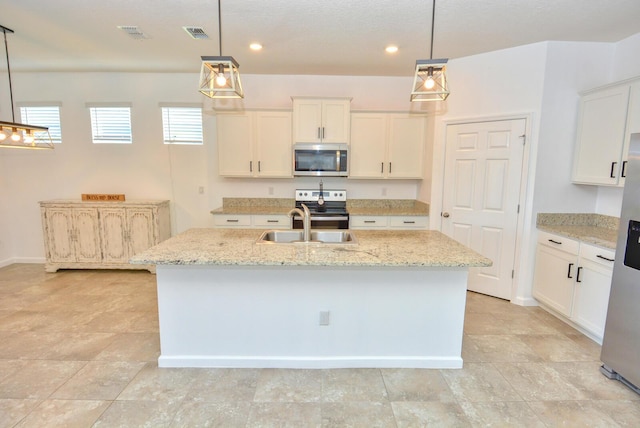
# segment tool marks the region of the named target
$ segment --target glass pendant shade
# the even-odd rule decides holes
[[[446,74],[446,67],[447,59],[430,59],[428,60],[417,60],[412,91],[410,97],[410,101],[440,101],[444,100],[448,97],[450,92],[448,86]]]
[[[12,122],[4,122],[0,121],[0,147],[31,149],[52,149],[54,148],[48,128]]]
[[[202,62],[199,91],[203,94],[211,98],[244,98],[244,93],[242,87],[238,69],[239,65],[232,56],[201,56]]]

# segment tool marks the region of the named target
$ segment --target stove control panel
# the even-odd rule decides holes
[[[320,195],[320,191],[317,189],[299,189],[295,191],[295,201],[317,201]],[[323,197],[325,201],[346,201],[346,190],[332,189],[323,190]]]

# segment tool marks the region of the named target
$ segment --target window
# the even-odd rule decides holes
[[[92,134],[93,143],[105,143],[128,144],[132,144],[132,137],[130,111],[130,107],[116,106],[89,106],[91,118]]]
[[[162,107],[163,132],[164,138],[164,144],[192,144],[203,145],[202,117],[202,107]]]
[[[60,113],[59,106],[25,106],[20,106],[20,114],[22,123],[34,126],[48,127],[52,143],[57,144],[62,142],[61,136]],[[37,135],[41,133],[36,132],[35,135],[36,140],[41,138]]]

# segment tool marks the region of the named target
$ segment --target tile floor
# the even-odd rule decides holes
[[[538,308],[527,308],[469,292],[463,348],[464,368],[459,370],[381,369],[311,370],[240,369],[157,369],[159,350],[155,276],[145,272],[89,271],[64,271],[47,275],[42,265],[16,264],[0,269],[0,427],[201,427],[348,427],[490,426],[543,427],[566,426],[640,426],[640,396],[599,373],[599,346],[573,329]]]

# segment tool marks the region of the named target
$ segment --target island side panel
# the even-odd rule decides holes
[[[161,348],[160,367],[268,367],[293,368],[383,367],[462,368],[461,352],[467,280],[467,268],[384,268],[358,267],[159,265],[157,271]],[[320,325],[320,313],[329,311],[329,325]]]

